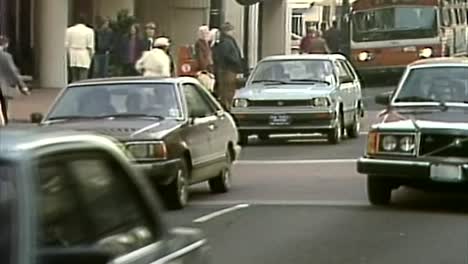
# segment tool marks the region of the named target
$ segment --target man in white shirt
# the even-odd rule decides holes
[[[135,66],[136,70],[140,72],[145,76],[162,77],[171,77],[171,59],[167,53],[170,46],[170,42],[168,38],[161,37],[154,41],[154,48],[150,51],[145,52],[141,58],[137,62]]]
[[[94,30],[86,26],[85,19],[82,17],[80,17],[77,22],[79,22],[73,26],[68,28],[66,32],[66,36],[65,47],[67,48],[68,56],[68,65],[70,68],[71,77],[71,81],[73,82],[85,79],[88,77],[88,73],[91,66],[92,57],[93,57],[95,49],[95,36]]]

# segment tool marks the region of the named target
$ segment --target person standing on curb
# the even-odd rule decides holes
[[[171,77],[171,59],[167,52],[170,46],[170,42],[168,38],[159,38],[154,41],[154,50],[144,52],[142,57],[136,62],[135,66],[136,70],[142,74],[143,76],[162,77],[168,78]]]
[[[110,20],[106,17],[102,22],[101,27],[97,30],[96,35],[96,53],[94,57],[94,72],[93,76],[97,77],[102,78],[108,77],[109,71],[109,66],[110,56],[114,42],[114,34],[110,26]]]
[[[327,44],[330,49],[331,53],[338,53],[340,52],[341,34],[340,30],[338,28],[337,20],[332,22],[332,27],[327,30],[324,35],[324,39],[325,39]]]
[[[29,90],[26,85],[23,81],[11,55],[6,50],[9,44],[9,39],[5,36],[0,36],[0,104],[2,120],[2,124],[8,124],[9,120],[9,114],[8,110],[9,104],[8,100],[13,99],[15,89],[19,89],[21,93],[25,95],[29,95]]]
[[[68,64],[70,68],[71,77],[71,81],[73,82],[81,80],[88,78],[89,70],[91,66],[92,59],[95,51],[95,34],[93,29],[89,28],[86,24],[84,17],[80,16],[77,22],[74,26],[68,28],[66,32],[66,37],[65,46],[68,52]]]

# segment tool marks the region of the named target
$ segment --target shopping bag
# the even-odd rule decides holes
[[[197,78],[200,83],[209,91],[212,93],[214,92],[215,81],[215,77],[213,74],[206,71],[202,71],[197,73]]]

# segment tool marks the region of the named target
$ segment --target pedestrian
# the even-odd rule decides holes
[[[144,52],[142,57],[136,62],[135,67],[137,71],[143,74],[143,76],[164,77],[171,77],[171,59],[167,51],[170,46],[170,42],[168,38],[163,37],[157,38],[154,42],[154,47],[152,50]]]
[[[124,35],[120,42],[119,54],[121,65],[121,71],[122,75],[127,76],[136,76],[139,74],[135,69],[135,64],[142,55],[144,50],[145,44],[144,40],[140,35],[140,29],[138,24],[134,24],[130,26],[127,34]]]
[[[9,113],[8,109],[9,105],[9,100],[13,99],[15,94],[15,89],[19,89],[20,92],[25,95],[29,95],[29,90],[25,84],[22,79],[19,71],[15,64],[13,59],[11,55],[6,51],[9,45],[9,41],[8,37],[4,36],[0,36],[0,109],[1,109],[0,113],[3,125],[9,123]]]
[[[157,29],[156,25],[154,22],[150,22],[145,25],[145,31],[144,50],[146,51],[150,51],[154,46],[154,42],[157,37],[156,31]]]
[[[99,78],[103,78],[108,77],[109,71],[109,65],[110,57],[114,43],[114,33],[110,27],[110,18],[105,18],[96,33],[96,53],[94,57],[94,76]]]
[[[213,62],[212,51],[210,45],[211,36],[209,26],[204,25],[198,28],[198,38],[195,44],[195,53],[198,69],[200,71],[213,72]]]
[[[318,32],[322,35],[324,35],[327,30],[328,26],[326,22],[321,22],[320,27],[320,32]]]
[[[338,28],[337,21],[333,21],[332,23],[332,27],[325,32],[324,37],[329,48],[332,53],[338,53],[340,52],[341,34],[340,30]]]
[[[230,110],[233,98],[238,87],[238,82],[237,75],[244,72],[241,52],[236,41],[233,36],[234,28],[228,21],[222,25],[221,29],[220,40],[214,47],[214,51],[216,59],[217,74],[216,78],[218,83],[216,93],[219,97],[222,104],[228,111]]]
[[[300,45],[300,53],[303,54],[326,54],[330,53],[330,50],[326,43],[326,41],[322,38],[321,37],[319,31],[311,28],[307,30],[307,35],[302,38]]]
[[[95,35],[94,30],[86,26],[86,22],[83,16],[80,16],[77,21],[76,25],[69,27],[66,31],[66,37],[65,46],[68,52],[68,65],[70,68],[71,77],[71,81],[73,82],[81,80],[88,78],[89,70],[91,66],[92,59],[95,51]]]

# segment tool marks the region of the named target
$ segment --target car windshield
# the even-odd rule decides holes
[[[432,7],[388,7],[371,10],[355,12],[352,19],[352,34],[353,40],[358,42],[387,40],[411,38],[425,38],[437,36],[437,11]]]
[[[14,167],[13,165],[0,160],[0,233],[0,255],[3,263],[8,264],[18,263],[15,254],[17,247],[14,242],[18,240],[16,236],[18,233],[17,227],[18,220],[15,214],[17,207],[17,200]]]
[[[395,102],[455,102],[462,103],[468,101],[468,67],[433,67],[429,68],[421,68],[411,70],[408,75],[395,98]]]
[[[287,84],[292,83],[299,83],[303,82],[310,83],[324,83],[331,84],[334,80],[333,67],[331,62],[327,60],[276,60],[274,61],[266,61],[259,64],[253,74],[251,81],[253,83],[266,83],[270,82]]]
[[[140,117],[177,118],[181,117],[180,104],[178,103],[175,85],[171,84],[101,84],[97,85],[93,85],[68,88],[58,101],[48,116],[48,120],[61,119],[83,118],[116,117]]]

